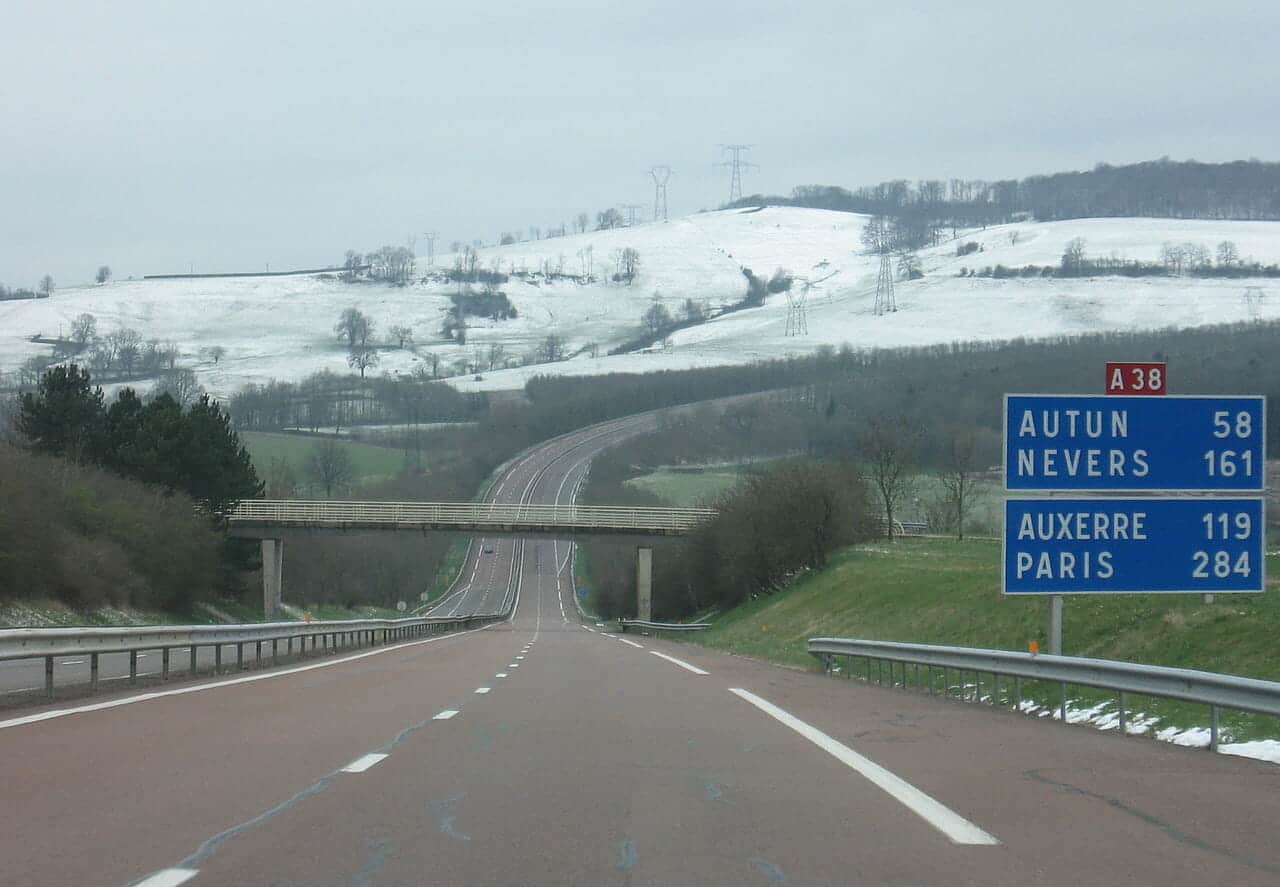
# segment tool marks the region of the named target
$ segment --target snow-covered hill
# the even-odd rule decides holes
[[[95,314],[100,335],[127,326],[149,339],[172,341],[209,390],[223,395],[250,381],[295,380],[322,368],[346,372],[345,354],[332,331],[341,311],[352,304],[374,318],[382,334],[395,324],[413,326],[417,343],[413,350],[384,350],[378,372],[408,373],[432,351],[449,367],[500,342],[509,358],[520,358],[551,332],[565,337],[573,358],[559,363],[506,369],[455,379],[462,388],[517,388],[532,374],[655,370],[731,363],[809,352],[821,344],[867,347],[1205,324],[1280,315],[1280,281],[1212,280],[1187,278],[979,279],[957,276],[961,267],[1056,265],[1070,239],[1084,238],[1088,255],[1156,260],[1164,242],[1200,244],[1211,252],[1224,240],[1234,241],[1242,258],[1280,263],[1280,223],[1138,219],[1104,219],[1014,224],[973,231],[920,253],[924,279],[897,283],[898,312],[880,316],[872,313],[877,262],[860,251],[864,216],[797,208],[713,212],[659,223],[480,250],[480,266],[537,271],[547,263],[580,274],[588,247],[597,278],[613,270],[613,255],[630,246],[640,255],[640,274],[632,286],[513,278],[504,288],[520,317],[502,322],[471,320],[465,348],[441,338],[439,330],[455,286],[437,283],[395,288],[305,277],[116,282],[103,286],[61,290],[48,300],[0,302],[0,372],[14,372],[26,358],[49,351],[29,338],[66,333],[75,315]],[[817,282],[807,296],[807,336],[786,336],[787,297],[771,295],[763,307],[736,312],[673,334],[669,351],[591,358],[583,349],[596,342],[600,354],[640,332],[640,316],[656,297],[675,315],[689,297],[715,308],[738,301],[745,292],[744,266],[767,278],[777,267]],[[1260,305],[1247,303],[1242,294],[1251,283],[1266,293]],[[982,251],[959,259],[957,242],[981,243]],[[226,355],[216,366],[204,348],[225,347]]]

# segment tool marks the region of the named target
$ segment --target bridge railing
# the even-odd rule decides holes
[[[330,500],[244,500],[229,517],[232,525],[327,527],[359,526],[396,528],[426,526],[463,526],[486,525],[520,527],[631,529],[646,531],[687,532],[716,515],[715,510],[698,508],[630,507],[517,503],[460,503],[336,501]]]
[[[936,693],[936,675],[941,670],[943,695],[953,696],[951,673],[959,674],[962,696],[968,696],[970,687],[963,682],[966,671],[974,676],[972,700],[982,700],[982,675],[991,675],[987,697],[996,705],[1011,697],[1014,709],[1022,709],[1022,679],[1059,684],[1059,719],[1067,721],[1067,688],[1069,684],[1110,690],[1118,693],[1119,729],[1124,734],[1128,709],[1128,694],[1175,699],[1209,706],[1211,750],[1218,748],[1220,708],[1227,708],[1280,717],[1280,683],[1226,674],[1119,661],[995,650],[840,638],[810,638],[807,651],[825,664],[826,671],[833,671],[835,657],[848,657],[865,661],[865,680],[883,682],[884,663],[889,663],[889,684]],[[1012,678],[1012,693],[1001,694],[1001,678]],[[909,680],[907,666],[915,670]]]
[[[140,652],[161,651],[161,681],[169,680],[172,649],[189,649],[191,675],[196,674],[198,648],[211,648],[215,651],[214,673],[221,673],[223,650],[234,646],[237,671],[245,667],[245,645],[255,644],[255,663],[263,663],[263,644],[270,644],[270,660],[275,664],[281,654],[293,655],[296,642],[299,654],[317,653],[364,646],[376,646],[432,634],[464,630],[506,618],[506,613],[466,616],[257,623],[218,625],[164,625],[131,627],[25,628],[0,630],[0,661],[44,658],[45,671],[44,694],[52,699],[54,692],[54,658],[87,655],[90,660],[89,691],[98,689],[100,655],[129,653],[130,657],[129,683],[137,683],[137,657]]]

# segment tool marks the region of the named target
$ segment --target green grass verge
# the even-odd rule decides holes
[[[1021,650],[1033,639],[1045,648],[1046,599],[1006,598],[999,593],[999,542],[932,539],[904,539],[853,546],[839,553],[825,569],[801,579],[784,592],[754,600],[720,615],[711,629],[690,640],[727,651],[805,667],[816,667],[805,646],[809,637],[827,636]],[[1274,592],[1261,595],[1221,595],[1209,606],[1193,595],[1067,596],[1064,609],[1063,641],[1066,654],[1216,671],[1280,681],[1280,595]],[[1159,718],[1165,726],[1196,726],[1208,723],[1204,707],[1168,701],[1135,699],[1131,706]],[[1272,718],[1223,712],[1223,724],[1235,739],[1279,736],[1280,728]],[[1109,699],[1111,694],[1073,688],[1071,694],[1075,707]],[[1057,689],[1027,684],[1027,695],[1045,704],[1054,704]],[[1273,575],[1280,559],[1270,557],[1267,570]]]
[[[318,438],[313,436],[243,431],[238,434],[249,452],[260,477],[264,475],[272,460],[282,460],[292,465],[300,478],[306,478],[305,466],[307,458]],[[376,478],[394,477],[404,465],[404,451],[400,449],[338,439],[350,454],[356,473],[355,482]]]
[[[704,504],[712,501],[722,493],[739,483],[741,476],[741,470],[730,468],[673,471],[665,468],[627,480],[625,484],[655,496],[672,506],[687,507]]]
[[[591,577],[589,559],[583,550],[579,548],[574,559],[574,584],[573,593],[590,620],[598,622],[598,610],[592,590],[596,586]],[[588,589],[588,594],[584,597],[577,597],[577,589]]]

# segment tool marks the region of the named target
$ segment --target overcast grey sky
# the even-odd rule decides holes
[[[445,243],[567,221],[579,211],[653,199],[646,168],[660,162],[676,168],[669,195],[673,215],[716,206],[728,195],[717,144],[754,143],[746,191],[786,192],[798,184],[863,185],[889,178],[998,178],[1150,159],[1277,159],[1280,4],[1273,2],[945,2],[901,3],[686,0],[453,3],[314,0],[310,2],[9,0],[0,35],[0,282],[31,286],[48,271],[63,285],[87,281],[102,262],[123,276],[174,270],[278,269],[336,262],[347,248],[368,249],[434,228]]]

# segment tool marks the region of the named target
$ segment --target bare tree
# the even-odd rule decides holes
[[[904,418],[872,420],[859,436],[859,448],[867,466],[868,475],[882,501],[886,525],[886,538],[894,538],[894,522],[899,503],[913,488],[913,478],[909,472],[915,464],[919,445],[920,430]]]
[[[364,345],[358,345],[349,352],[347,360],[349,366],[354,369],[358,369],[362,378],[364,377],[367,369],[377,366],[379,362],[379,355],[375,349]]]
[[[71,336],[73,341],[83,347],[96,337],[96,317],[89,313],[82,313],[71,322]]]
[[[110,267],[106,265],[102,265],[97,270],[95,277],[96,282],[99,284],[103,284],[109,281],[112,275]]]
[[[390,328],[389,334],[392,341],[398,344],[399,348],[403,349],[408,345],[413,344],[413,332],[412,327],[404,325],[395,325]]]
[[[308,455],[305,468],[308,476],[316,483],[324,488],[326,498],[331,498],[335,487],[340,488],[348,485],[355,477],[355,467],[347,448],[332,439],[317,441]]]
[[[1068,276],[1077,276],[1082,273],[1086,257],[1086,243],[1083,238],[1077,237],[1069,241],[1061,259],[1061,267]]]
[[[641,320],[645,327],[650,333],[655,334],[672,324],[673,320],[669,310],[659,301],[654,301],[642,316]]]
[[[218,345],[207,347],[206,352],[216,365],[219,363],[226,353],[226,349],[222,346]]]
[[[542,362],[556,362],[566,359],[566,343],[562,336],[550,334],[540,344],[537,351],[538,357]]]
[[[349,307],[343,311],[339,321],[334,327],[334,331],[340,341],[345,341],[349,350],[353,350],[358,345],[366,345],[372,333],[373,321],[355,307]]]
[[[137,366],[142,354],[141,348],[142,342],[140,334],[134,329],[124,328],[110,334],[107,338],[111,358],[110,362],[118,365],[124,375],[130,378]]]
[[[1227,240],[1221,242],[1217,248],[1217,263],[1220,267],[1229,268],[1239,264],[1239,253],[1236,245],[1233,241]]]
[[[575,219],[575,227],[579,233],[585,233],[589,224],[589,215],[585,212],[580,212]]]
[[[39,284],[39,291],[42,296],[47,298],[51,295],[55,287],[54,278],[50,275],[46,274],[41,280]]]
[[[267,468],[265,477],[267,497],[273,499],[291,498],[297,494],[299,484],[296,472],[291,462],[282,458],[272,458]]]
[[[488,349],[487,358],[488,369],[491,371],[501,367],[506,357],[506,350],[502,344],[496,342],[491,344]]]
[[[624,281],[630,286],[636,276],[640,265],[640,259],[638,251],[631,247],[627,247],[615,252],[615,258],[617,269],[617,279]]]
[[[430,365],[430,375],[433,380],[440,378],[440,371],[441,359],[438,353],[433,352],[429,352],[421,356]]]
[[[949,518],[954,524],[958,539],[963,540],[966,517],[972,510],[976,489],[976,477],[979,471],[979,457],[977,435],[973,429],[960,427],[950,429],[944,442],[945,446],[943,468],[940,478],[944,493],[944,502]]]
[[[162,374],[153,392],[154,394],[167,393],[183,408],[189,407],[198,400],[203,391],[198,382],[196,374],[190,369],[185,367],[170,370]]]
[[[606,230],[624,227],[625,223],[620,212],[615,208],[611,208],[597,213],[597,219],[596,230]]]

